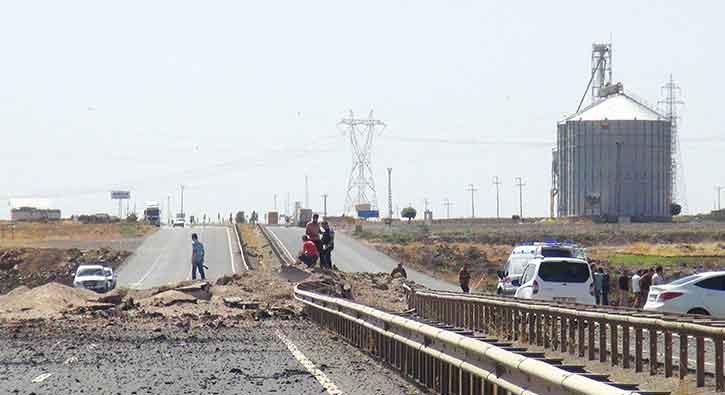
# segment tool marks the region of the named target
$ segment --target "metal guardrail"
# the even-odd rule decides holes
[[[566,371],[539,359],[515,353],[484,341],[470,333],[456,332],[378,310],[342,299],[318,294],[304,289],[306,285],[302,284],[295,288],[295,298],[306,305],[308,316],[322,326],[338,334],[349,342],[381,359],[404,375],[422,385],[442,394],[478,395],[483,394],[548,394],[614,395],[637,394],[637,391],[624,390],[577,373]]]
[[[240,250],[241,262],[244,267],[244,270],[249,270],[251,269],[246,260],[241,236],[238,230],[237,224],[232,223],[232,226],[234,230],[239,250]]]
[[[296,260],[283,245],[279,238],[265,226],[261,224],[258,224],[259,229],[265,237],[269,242],[272,249],[275,255],[283,262],[288,265],[294,264]]]
[[[554,303],[475,294],[465,294],[428,290],[424,288],[408,288],[408,304],[422,317],[439,321],[526,344],[532,344],[565,353],[603,362],[611,361],[611,365],[642,372],[645,364],[649,365],[650,376],[663,373],[665,377],[672,377],[675,365],[673,347],[673,337],[679,337],[679,356],[677,363],[679,378],[687,377],[689,370],[689,339],[695,339],[695,368],[697,387],[705,386],[706,339],[713,344],[709,355],[714,358],[714,370],[706,373],[714,375],[717,392],[725,392],[725,378],[723,374],[723,341],[725,337],[725,322],[699,317],[647,312],[633,309],[616,309],[579,305],[563,305]],[[642,346],[648,347],[646,358]],[[649,344],[643,344],[646,333]],[[635,344],[630,344],[632,332]],[[659,360],[660,350],[662,354],[663,364]]]

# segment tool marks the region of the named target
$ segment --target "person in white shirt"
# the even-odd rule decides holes
[[[640,277],[640,272],[642,271],[635,271],[635,272],[631,279],[632,283],[631,285],[631,289],[634,295],[634,307],[640,307],[641,298]]]
[[[663,267],[659,265],[656,269],[655,273],[652,278],[652,285],[660,285],[665,283],[664,277],[663,274]]]

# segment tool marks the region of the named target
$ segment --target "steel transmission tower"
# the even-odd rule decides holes
[[[682,209],[682,213],[687,213],[687,204],[686,189],[684,179],[684,172],[681,153],[678,129],[679,119],[678,110],[678,106],[685,104],[681,99],[681,90],[670,75],[669,81],[662,86],[662,95],[664,98],[658,102],[661,111],[671,123],[671,202],[680,204]]]
[[[345,207],[345,213],[355,214],[356,206],[362,204],[369,204],[371,210],[377,210],[377,198],[371,163],[372,145],[375,134],[381,134],[387,125],[383,122],[373,118],[373,111],[371,110],[367,119],[357,119],[351,110],[348,117],[341,120],[337,125],[345,127],[344,133],[349,134],[352,152],[352,164],[347,189]]]

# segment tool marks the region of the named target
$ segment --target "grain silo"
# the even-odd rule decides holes
[[[598,94],[598,99],[589,106],[566,118],[558,123],[557,146],[554,157],[555,192],[558,216],[599,216],[613,218],[629,217],[636,221],[669,220],[672,200],[671,153],[671,123],[667,118],[643,103],[624,93],[621,84],[604,87]]]

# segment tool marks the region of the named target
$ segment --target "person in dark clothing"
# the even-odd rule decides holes
[[[205,252],[204,247],[202,243],[198,241],[198,237],[196,233],[193,233],[191,237],[192,239],[192,280],[196,280],[197,272],[198,271],[202,280],[205,280],[204,263],[204,258]]]
[[[469,288],[471,276],[469,269],[469,265],[466,261],[463,266],[459,272],[459,283],[463,292],[468,294],[470,291],[470,286]]]
[[[320,267],[327,269],[332,269],[332,264],[331,255],[334,248],[334,239],[335,233],[327,221],[322,221],[320,225],[323,231],[320,243],[321,247],[320,254]]]
[[[652,284],[652,278],[655,272],[654,269],[651,269],[641,276],[640,281],[640,287],[641,297],[639,308],[643,307],[646,302],[647,301],[650,287]]]
[[[629,289],[630,279],[627,272],[622,268],[618,281],[619,301],[619,305],[625,307],[629,305]]]
[[[391,273],[391,277],[395,277],[397,275],[401,275],[399,276],[407,280],[407,273],[404,268],[402,262],[399,262],[396,268],[395,267]]]

